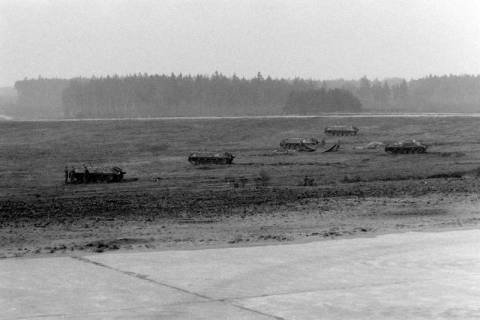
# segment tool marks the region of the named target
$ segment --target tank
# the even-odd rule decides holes
[[[328,126],[324,131],[326,135],[343,136],[350,136],[357,135],[357,134],[359,130],[357,127],[351,126]]]
[[[232,153],[226,152],[216,153],[198,152],[194,152],[189,155],[188,160],[191,163],[195,165],[204,164],[224,164],[228,165],[232,164],[233,160],[236,157],[231,154]]]
[[[316,150],[315,146],[319,144],[318,140],[314,138],[289,138],[282,140],[280,143],[280,147],[281,147],[286,150],[293,150],[307,152],[312,152]]]
[[[65,168],[65,183],[77,184],[82,183],[104,183],[121,182],[126,172],[119,167],[99,168],[89,168],[84,166],[82,170],[79,170],[73,167],[71,169]]]
[[[391,144],[387,144],[385,147],[385,151],[390,153],[397,154],[406,154],[421,153],[425,153],[427,150],[427,146],[418,141],[414,140],[406,140],[404,141],[396,142]]]

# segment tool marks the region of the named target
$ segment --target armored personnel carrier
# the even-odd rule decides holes
[[[119,167],[101,168],[89,168],[85,165],[82,171],[74,168],[69,169],[65,167],[65,183],[75,184],[86,183],[102,183],[121,182],[126,172]]]
[[[422,143],[415,140],[404,140],[406,141],[401,141],[390,144],[385,145],[385,151],[389,153],[396,154],[405,154],[422,153],[426,153],[427,149],[427,145],[423,144]]]
[[[232,153],[226,152],[216,153],[198,152],[194,152],[189,155],[188,160],[191,163],[195,165],[204,164],[232,164],[233,160],[236,157],[231,154]]]
[[[319,144],[318,140],[314,138],[288,138],[281,141],[280,145],[283,149],[288,150],[293,150],[307,152],[312,152],[316,150],[315,146]]]
[[[357,134],[359,130],[357,127],[351,126],[328,126],[324,131],[326,135],[343,136],[350,136],[357,135]]]

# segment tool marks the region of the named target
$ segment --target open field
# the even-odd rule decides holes
[[[70,252],[127,249],[153,249],[238,245],[331,238],[401,231],[479,226],[480,216],[478,192],[480,188],[480,129],[478,117],[416,117],[343,118],[194,119],[51,122],[0,122],[0,255],[5,257],[38,254],[62,254]],[[100,166],[118,165],[127,171],[126,182],[117,184],[63,185],[64,166],[85,164]],[[336,153],[306,153],[282,154],[273,152],[284,137],[313,136],[331,143],[341,141],[342,148]],[[380,150],[365,150],[356,148],[372,141],[393,141],[414,138],[430,145],[429,153],[416,155],[389,155]],[[237,156],[232,166],[192,166],[185,160],[190,151],[230,151]],[[349,124],[360,128],[360,135],[353,137],[324,137],[323,130],[326,125]],[[312,177],[317,185],[308,187],[301,186],[304,176]],[[255,180],[261,175],[268,177],[262,186]]]

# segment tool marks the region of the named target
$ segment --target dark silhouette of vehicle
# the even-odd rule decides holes
[[[91,183],[106,183],[121,182],[126,172],[119,167],[103,168],[94,168],[89,169],[85,165],[83,170],[78,170],[74,168],[70,170],[66,169],[66,177],[65,182],[70,184]]]
[[[328,126],[324,131],[326,135],[343,136],[350,136],[357,135],[357,134],[359,130],[357,127],[351,126]]]
[[[338,151],[340,147],[340,143],[336,143],[331,146],[327,148],[323,151],[324,153],[329,152],[336,152]]]
[[[422,143],[415,140],[404,140],[406,141],[401,141],[390,144],[385,145],[385,151],[389,153],[396,154],[407,154],[422,153],[426,153],[427,149],[427,145],[423,144]]]
[[[189,155],[188,160],[191,163],[195,165],[204,164],[223,164],[228,165],[232,164],[233,160],[235,156],[228,152],[215,153],[199,152],[194,152]]]
[[[316,145],[320,144],[319,143],[318,139],[312,138],[288,138],[281,141],[280,144],[281,147],[286,150],[293,150],[305,152],[312,152],[316,150]]]

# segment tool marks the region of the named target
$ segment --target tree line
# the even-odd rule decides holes
[[[301,114],[313,114],[325,112],[357,112],[361,111],[394,112],[444,112],[451,111],[476,112],[480,111],[480,76],[432,76],[408,81],[398,78],[381,80],[371,80],[365,77],[358,80],[339,80],[319,81],[304,79],[274,79],[264,76],[260,73],[249,79],[234,75],[229,77],[217,72],[209,76],[201,75],[194,76],[178,74],[162,75],[134,74],[136,75],[65,79],[27,79],[14,83],[18,96],[16,109],[26,117],[37,118],[108,118],[131,117],[199,116],[254,115]]]
[[[362,111],[362,105],[359,99],[350,92],[343,89],[330,89],[322,88],[320,89],[314,89],[299,91],[292,91],[289,95],[285,105],[284,112],[288,114],[317,114],[320,112],[358,112]]]
[[[123,77],[118,76],[101,78],[81,79],[73,79],[63,93],[62,101],[66,116],[79,118],[121,117],[199,116],[246,115],[280,114],[289,93],[293,90],[307,90],[315,87],[315,83],[309,80],[297,79],[290,81],[279,79],[265,78],[259,73],[252,79],[240,78],[236,76],[228,77],[218,73],[208,76],[174,75],[135,75]]]
[[[329,88],[341,88],[349,91],[359,98],[365,109],[373,111],[390,112],[480,112],[480,76],[468,75],[451,75],[437,76],[429,75],[429,76],[408,81],[398,78],[386,79],[382,81],[376,80],[370,80],[364,77],[356,81],[335,80],[331,81],[323,81],[321,86]]]

